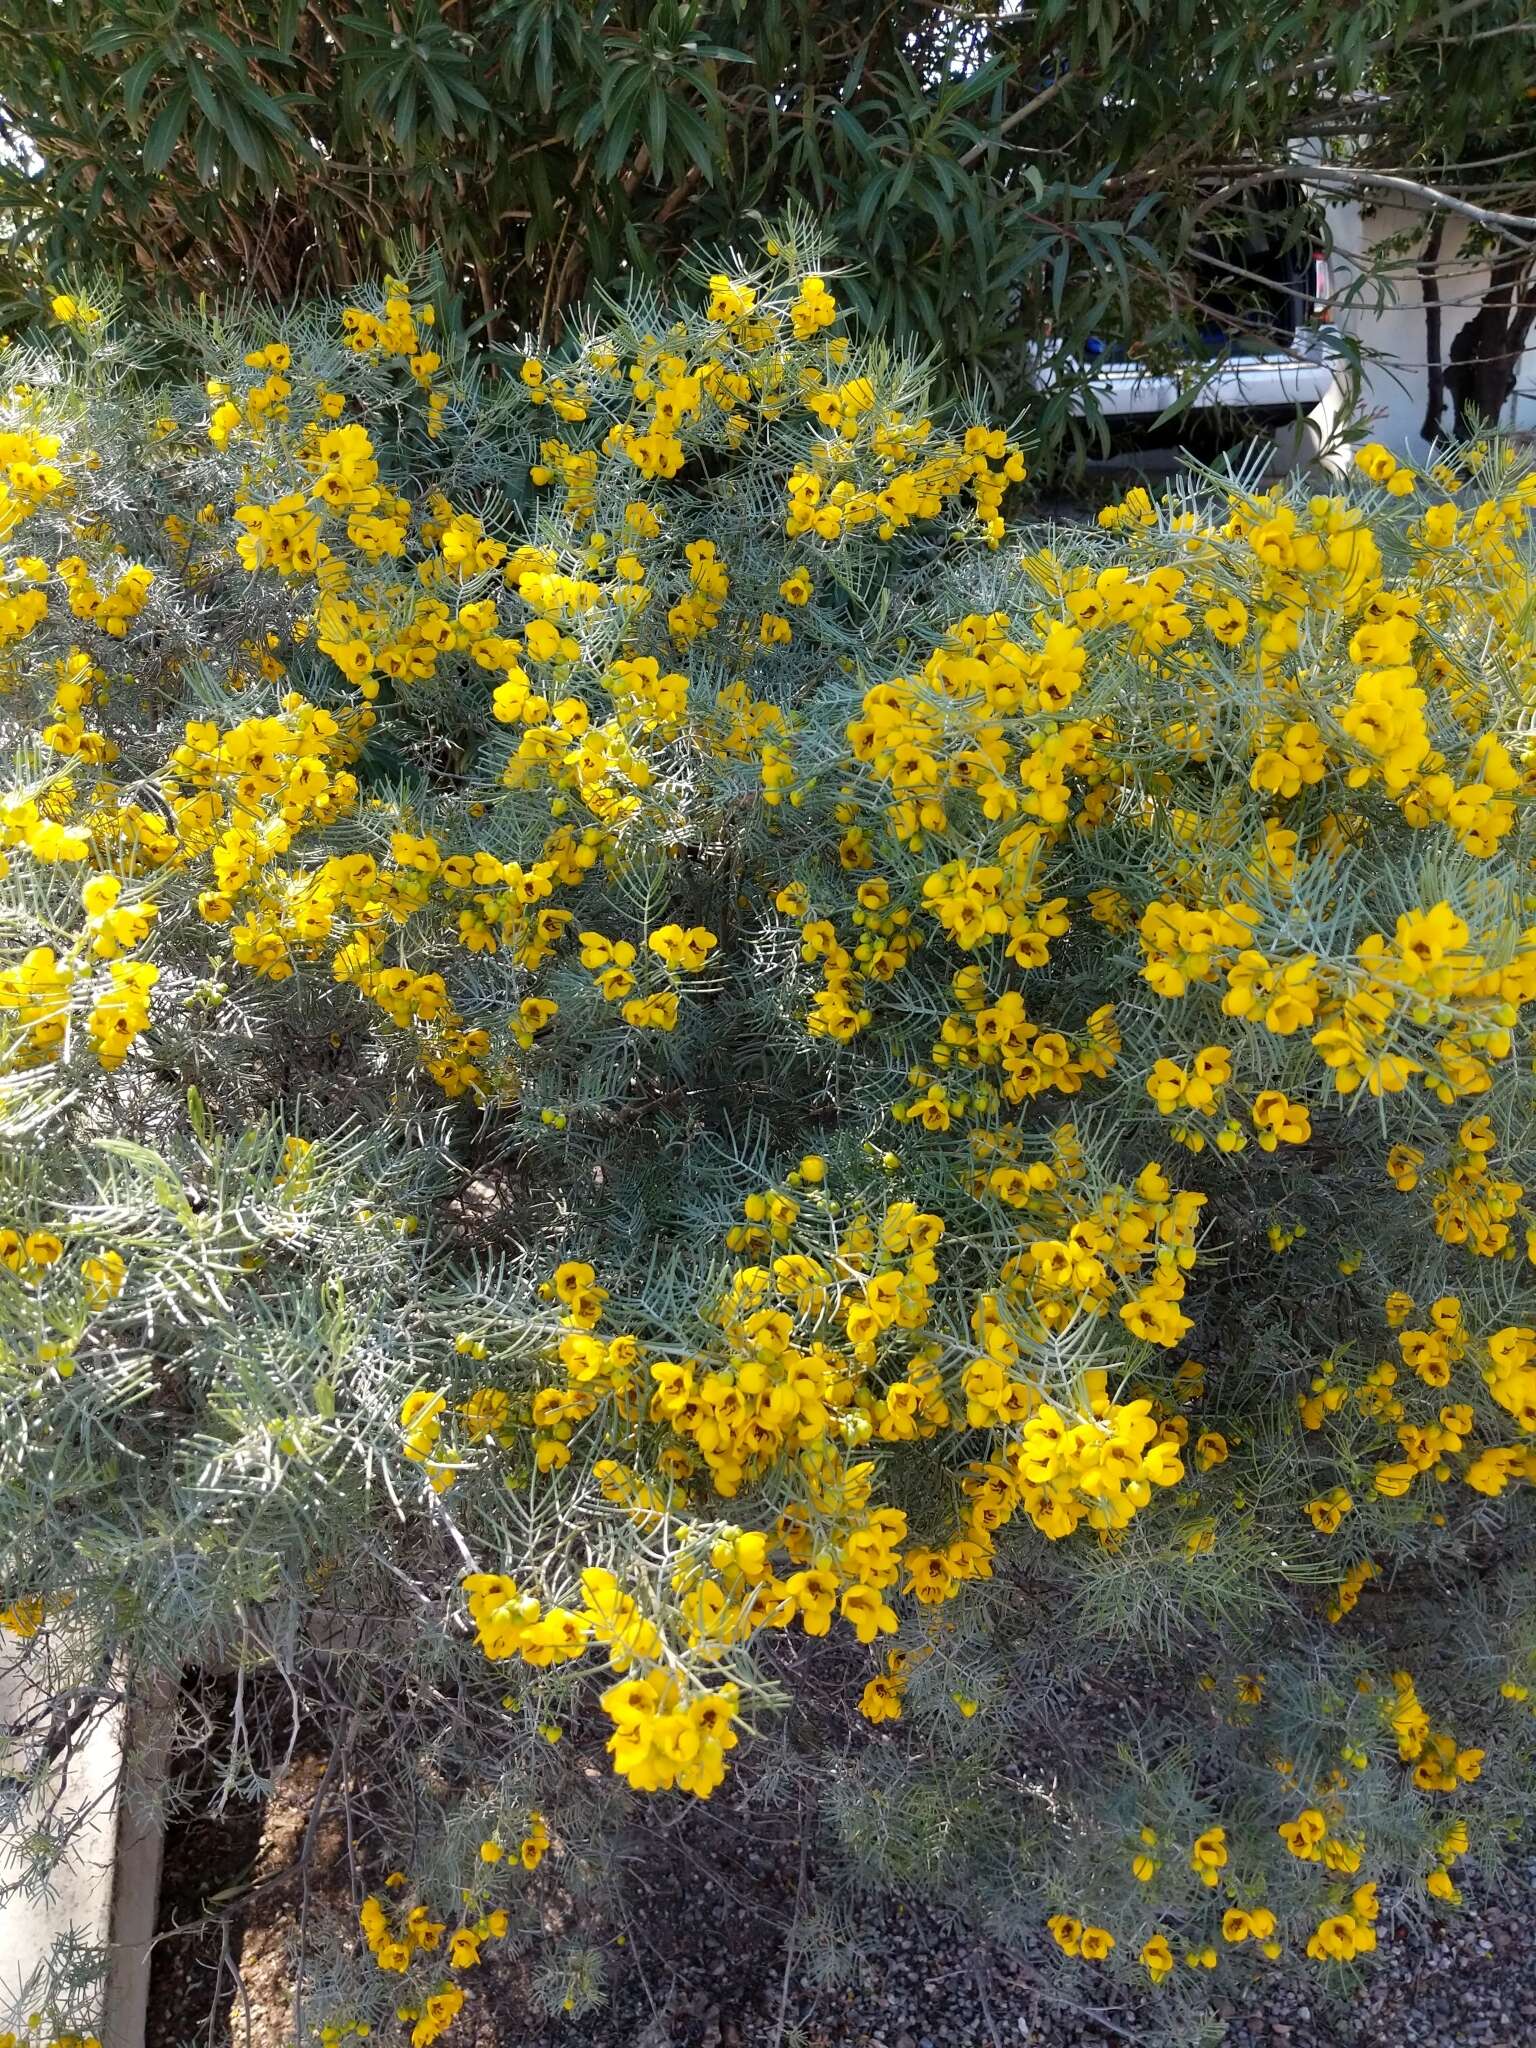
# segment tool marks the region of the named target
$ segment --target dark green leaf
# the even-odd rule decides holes
[[[156,176],[163,173],[183,132],[190,109],[190,95],[183,84],[173,88],[160,108],[151,126],[142,151],[142,160],[146,170]]]

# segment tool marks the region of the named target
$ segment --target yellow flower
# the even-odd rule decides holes
[[[1218,1874],[1228,1861],[1228,1855],[1225,1828],[1218,1826],[1203,1832],[1193,1843],[1190,1854],[1190,1865],[1203,1884],[1213,1889],[1218,1881]]]
[[[1202,1472],[1210,1471],[1229,1458],[1229,1448],[1226,1438],[1218,1431],[1206,1431],[1201,1433],[1196,1444],[1196,1464]]]
[[[1069,1956],[1078,1956],[1081,1951],[1081,1944],[1084,1930],[1081,1922],[1072,1916],[1057,1913],[1047,1919],[1047,1928],[1060,1949]]]
[[[120,1295],[126,1278],[126,1263],[121,1253],[112,1248],[97,1254],[89,1255],[81,1261],[80,1271],[85,1287],[88,1306],[94,1310],[102,1308]]]
[[[1250,1939],[1263,1943],[1273,1936],[1276,1924],[1275,1914],[1266,1907],[1247,1908],[1229,1908],[1223,1913],[1221,1929],[1224,1940],[1232,1944],[1240,1944]]]
[[[1151,1982],[1155,1985],[1172,1972],[1175,1966],[1174,1958],[1166,1937],[1159,1933],[1152,1936],[1144,1943],[1139,1953],[1139,1959],[1148,1972]]]
[[[86,301],[70,294],[63,293],[52,296],[50,308],[55,319],[80,331],[84,331],[101,322],[104,317],[101,310],[92,306]]]

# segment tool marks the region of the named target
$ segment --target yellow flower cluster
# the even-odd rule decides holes
[[[405,1976],[420,1957],[431,1957],[437,1974],[435,1987],[417,2002],[398,2006],[397,2017],[411,2027],[411,2048],[427,2048],[450,2028],[466,2003],[465,1986],[441,1975],[442,1971],[462,1972],[480,1964],[485,1944],[505,1938],[510,1925],[509,1913],[501,1908],[481,1913],[450,1930],[446,1920],[434,1919],[430,1906],[419,1902],[402,1913],[392,1912],[386,1901],[375,1892],[366,1897],[359,1912],[359,1929],[379,1970]],[[368,2025],[354,2023],[335,2032],[335,2039],[368,2035]],[[385,1881],[386,1890],[398,1890],[406,1881],[403,1873],[393,1871]]]
[[[528,1831],[517,1846],[518,1859],[524,1869],[531,1872],[538,1868],[550,1844],[550,1836],[542,1814],[535,1809],[529,1816]],[[493,1865],[500,1863],[508,1853],[501,1842],[493,1838],[481,1842],[479,1854],[483,1863]]]
[[[89,621],[115,639],[125,638],[129,624],[145,608],[154,579],[154,571],[142,565],[133,565],[117,574],[110,590],[99,589],[84,561],[78,556],[68,556],[58,563],[56,572],[67,593],[69,608],[74,617]]]
[[[1386,1320],[1396,1333],[1399,1360],[1376,1363],[1352,1387],[1336,1359],[1325,1360],[1298,1401],[1301,1422],[1308,1431],[1322,1431],[1332,1418],[1351,1408],[1394,1436],[1394,1454],[1374,1466],[1375,1494],[1391,1501],[1407,1497],[1423,1475],[1443,1484],[1457,1475],[1473,1492],[1495,1499],[1517,1478],[1536,1483],[1536,1332],[1525,1324],[1506,1324],[1479,1340],[1468,1328],[1460,1297],[1444,1295],[1427,1305],[1423,1327],[1408,1326],[1416,1307],[1412,1296],[1399,1289],[1386,1298]],[[1354,1505],[1346,1489],[1337,1487],[1307,1504],[1315,1528],[1330,1535]],[[1374,1565],[1357,1566],[1339,1590],[1342,1611],[1349,1612]],[[1522,1440],[1509,1443],[1477,1440],[1499,1426],[1513,1425]],[[1474,1400],[1473,1374],[1490,1398],[1481,1413]],[[1461,1392],[1462,1398],[1445,1400],[1447,1390]],[[1429,1392],[1419,1395],[1414,1380]]]
[[[51,499],[67,497],[70,487],[68,475],[58,459],[64,446],[61,435],[19,423],[0,428],[0,541],[6,540],[27,515]],[[46,599],[41,592],[19,594],[23,618],[29,619],[22,633],[46,614]],[[27,581],[41,580],[49,574],[46,564],[33,564],[35,558],[24,558],[13,567]],[[17,604],[18,595],[7,591],[4,603]],[[7,637],[21,638],[21,632],[12,632]]]
[[[1397,1744],[1399,1759],[1413,1763],[1413,1784],[1421,1791],[1451,1792],[1478,1779],[1486,1752],[1477,1748],[1459,1748],[1450,1732],[1433,1728],[1408,1672],[1392,1673],[1393,1696],[1383,1707],[1384,1716]]]
[[[564,1383],[535,1391],[509,1435],[512,1403],[484,1387],[459,1408],[473,1438],[491,1435],[514,1452],[525,1427],[538,1471],[569,1465],[576,1433],[589,1428],[604,1444],[658,1425],[671,1439],[655,1460],[665,1491],[634,1481],[630,1468],[607,1455],[594,1468],[606,1494],[645,1521],[669,1498],[685,1503],[698,1476],[725,1500],[783,1470],[801,1499],[772,1529],[730,1533],[675,1578],[685,1651],[711,1656],[769,1626],[823,1637],[839,1618],[865,1646],[897,1630],[896,1591],[932,1608],[990,1573],[998,1535],[1020,1507],[1043,1534],[1058,1541],[1085,1523],[1108,1539],[1182,1474],[1183,1417],[1155,1415],[1150,1399],[1115,1400],[1102,1371],[1087,1373],[1071,1405],[1051,1401],[1022,1371],[1021,1346],[991,1295],[972,1318],[980,1353],[961,1373],[961,1401],[945,1398],[940,1348],[925,1339],[944,1224],[909,1202],[891,1202],[878,1222],[861,1212],[842,1225],[832,1260],[803,1248],[802,1199],[776,1188],[748,1197],[729,1241],[740,1263],[709,1313],[721,1336],[715,1357],[647,1357],[643,1339],[600,1332],[610,1297],[589,1262],[566,1261],[543,1290],[565,1313],[553,1346]],[[484,1654],[547,1668],[606,1643],[617,1671],[640,1663],[641,1673],[603,1696],[617,1730],[609,1745],[615,1768],[639,1789],[714,1790],[733,1742],[734,1687],[692,1694],[667,1666],[668,1641],[606,1569],[586,1569],[580,1606],[547,1605],[503,1574],[474,1574],[463,1583]],[[945,1542],[910,1543],[906,1514],[871,1501],[875,1462],[851,1455],[858,1445],[918,1441],[944,1429],[978,1438],[963,1482],[965,1521]],[[401,1409],[405,1453],[440,1491],[455,1475],[439,1451],[447,1396],[418,1389]],[[1131,1208],[1142,1231],[1184,1244],[1195,1209],[1169,1209],[1169,1187],[1150,1169]],[[860,1705],[868,1718],[899,1717],[905,1659],[867,1686]],[[806,1222],[819,1228],[825,1162],[803,1161],[797,1181],[816,1192]],[[1126,1307],[1128,1320],[1162,1311],[1155,1280]],[[673,953],[694,942],[682,931],[663,943]],[[827,1333],[805,1341],[799,1324]]]
[[[9,2031],[0,2032],[0,2048],[103,2048],[100,2039],[95,2034],[83,2035],[76,2033],[50,2034],[46,2040],[42,2036],[30,2032],[19,2034]]]
[[[608,1743],[614,1770],[639,1791],[681,1789],[706,1798],[723,1782],[726,1753],[737,1744],[731,1725],[738,1701],[734,1685],[692,1692],[661,1665],[666,1649],[659,1634],[609,1572],[591,1566],[583,1573],[581,1607],[544,1609],[535,1597],[519,1594],[513,1581],[502,1574],[471,1574],[462,1582],[479,1645],[492,1662],[517,1657],[538,1668],[578,1658],[592,1645],[607,1646],[612,1668],[623,1676],[602,1695],[602,1705],[615,1729]]]

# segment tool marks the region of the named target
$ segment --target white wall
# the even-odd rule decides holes
[[[1371,433],[1399,455],[1422,461],[1428,446],[1421,433],[1427,398],[1427,365],[1424,303],[1415,261],[1427,238],[1427,216],[1409,208],[1330,202],[1326,208],[1333,234],[1332,280],[1336,302],[1346,295],[1353,279],[1360,294],[1354,305],[1339,305],[1335,325],[1357,338],[1374,359],[1368,366],[1359,417],[1373,417]],[[1467,238],[1463,223],[1447,219],[1437,270],[1442,304],[1441,360],[1446,361],[1453,337],[1475,311],[1489,278],[1486,261],[1460,254]],[[1536,349],[1525,355],[1502,426],[1536,430]],[[1370,252],[1406,236],[1407,252],[1391,256],[1393,274],[1384,304],[1379,286],[1360,280]],[[1453,410],[1447,397],[1443,432],[1451,432]]]

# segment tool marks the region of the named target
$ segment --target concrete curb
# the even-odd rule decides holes
[[[27,1864],[25,1845],[33,1828],[54,1836],[74,1829],[69,1852],[40,1893],[16,1893],[0,1903],[0,2020],[55,1952],[89,1950],[106,1960],[95,2021],[105,2048],[145,2048],[150,1946],[156,1921],[163,1831],[157,1803],[174,1721],[174,1688],[159,1688],[143,1706],[108,1705],[84,1726],[46,1784],[31,1794],[0,1844],[0,1877],[14,1879]],[[0,1660],[0,1732],[46,1705],[49,1691],[10,1645]]]
[[[156,1924],[164,1844],[164,1820],[160,1802],[175,1725],[176,1689],[163,1679],[131,1711],[118,1806],[108,1968],[103,2001],[103,2048],[145,2048],[152,1944]]]
[[[121,1773],[123,1718],[120,1709],[107,1708],[90,1719],[76,1734],[49,1779],[29,1795],[0,1846],[0,1878],[14,1882],[31,1862],[26,1847],[33,1832],[55,1838],[73,1831],[70,1849],[41,1892],[16,1892],[0,1904],[0,2011],[20,1994],[61,1943],[69,1943],[105,1954],[110,1942],[118,1789]],[[34,1732],[18,1739],[11,1731],[46,1708],[52,1694],[42,1674],[43,1658],[24,1658],[16,1645],[7,1645],[0,1667],[0,1725],[17,1751],[15,1769],[31,1772]]]

